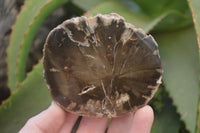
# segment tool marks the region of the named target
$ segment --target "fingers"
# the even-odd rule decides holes
[[[152,108],[149,106],[147,105],[142,108],[136,111],[134,117],[133,114],[129,114],[122,117],[117,118],[113,118],[109,126],[108,133],[120,133],[124,132],[129,133],[150,133],[152,124],[153,122],[154,116]]]
[[[153,122],[154,116],[153,109],[149,106],[147,105],[137,111],[136,112],[132,121],[130,129],[130,133],[150,133],[152,124]]]
[[[62,130],[63,125],[66,124],[67,128],[69,131],[70,133],[72,126],[73,126],[75,122],[78,117],[78,116],[73,115],[69,113],[67,113],[57,105],[54,102],[49,108],[36,116],[28,120],[28,121],[25,125],[21,130],[20,133],[24,133],[28,132],[31,133],[31,132],[36,133],[34,132],[41,133],[46,133],[44,132],[53,133],[58,132],[61,130]],[[67,132],[66,130],[65,132]]]
[[[112,119],[108,129],[108,133],[124,133],[122,132],[126,133],[130,130],[130,126],[133,118],[133,114],[132,113],[127,115],[126,115],[122,117],[114,118]]]
[[[67,113],[67,117],[63,125],[62,126],[64,127],[61,128],[59,133],[71,133],[71,131],[75,123],[78,118],[78,116],[70,113]]]
[[[108,118],[95,118],[83,117],[82,119],[79,127],[77,133],[104,133],[106,129],[108,120]]]
[[[56,132],[63,133],[70,133],[72,128],[76,121],[78,117],[79,116],[73,115],[75,114],[68,113],[63,110],[55,104],[52,104],[49,108],[38,115],[30,119],[26,124],[21,130],[20,133],[27,133],[25,132],[33,133],[37,132],[38,133],[46,133],[44,132],[52,133]],[[126,132],[130,131],[130,133],[150,133],[154,117],[153,111],[151,107],[147,105],[135,112],[134,118],[132,114],[131,114],[118,118],[113,118],[109,126],[108,133],[117,133]],[[82,119],[79,127],[77,133],[101,133],[105,132],[107,126],[108,118],[97,118],[83,117]]]
[[[154,117],[153,111],[151,107],[147,105],[137,111],[136,112],[133,118],[133,114],[129,114],[125,116],[117,118],[113,118],[109,126],[108,133],[120,133],[124,132],[137,133],[150,133]],[[83,118],[79,127],[77,133],[101,133],[105,132],[107,125],[107,123],[108,119],[106,118],[96,119],[98,118],[93,118],[83,117]]]

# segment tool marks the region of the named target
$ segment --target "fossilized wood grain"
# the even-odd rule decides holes
[[[90,18],[82,17],[74,18],[66,21],[51,31],[46,41],[44,49],[44,75],[52,96],[54,100],[66,110],[70,112],[85,116],[102,117],[115,117],[123,115],[129,112],[133,112],[139,108],[147,104],[150,99],[151,99],[161,83],[162,68],[158,48],[158,46],[151,35],[146,35],[142,29],[136,29],[133,25],[126,23],[122,17],[114,13],[107,15],[99,15]]]

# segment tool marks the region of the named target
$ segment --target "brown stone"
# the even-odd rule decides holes
[[[162,68],[157,44],[151,35],[146,35],[142,29],[136,29],[133,25],[126,23],[122,17],[113,13],[106,15],[96,15],[98,16],[88,18],[84,17],[77,17],[65,21],[50,32],[44,47],[44,56],[43,60],[44,70],[44,76],[49,87],[53,100],[61,105],[65,110],[79,115],[97,117],[116,117],[124,115],[129,112],[133,112],[137,109],[147,104],[157,90],[161,82]]]

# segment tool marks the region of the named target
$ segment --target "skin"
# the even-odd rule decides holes
[[[54,103],[52,103],[52,104],[49,108],[37,115],[29,119],[25,125],[19,132],[20,133],[52,133],[70,133],[71,130],[78,117],[78,116],[65,111],[64,110]],[[121,132],[128,133],[150,133],[152,124],[153,123],[154,115],[152,108],[150,106],[146,105],[135,112],[135,114],[129,114],[125,116],[117,118],[112,119],[108,129],[108,133],[123,133]],[[79,126],[77,133],[104,133],[106,129],[108,120],[108,118],[95,118],[83,117]]]

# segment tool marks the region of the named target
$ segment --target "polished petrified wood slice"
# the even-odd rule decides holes
[[[129,112],[133,112],[139,108],[147,104],[150,99],[151,99],[161,83],[162,68],[158,48],[158,46],[151,35],[146,35],[142,29],[136,29],[133,25],[126,23],[122,17],[113,13],[108,15],[96,15],[98,16],[88,18],[84,17],[78,17],[65,21],[50,32],[45,44],[43,61],[44,67],[44,76],[49,87],[53,100],[67,111],[80,115],[98,117],[115,117],[124,115]]]

